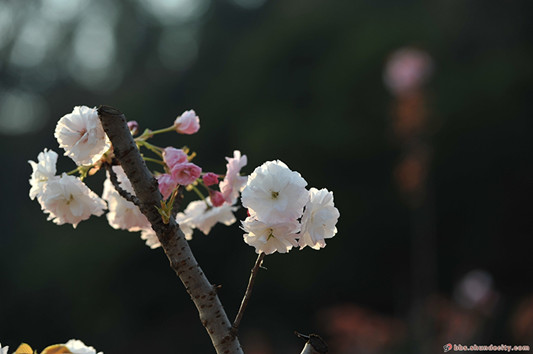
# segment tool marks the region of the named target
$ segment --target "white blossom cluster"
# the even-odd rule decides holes
[[[108,172],[101,197],[88,188],[80,178],[64,173],[57,175],[56,166],[58,154],[51,150],[45,149],[38,156],[37,162],[28,161],[33,171],[29,180],[31,187],[29,195],[32,200],[37,199],[43,211],[49,215],[48,219],[59,225],[72,224],[74,228],[82,221],[87,219],[92,215],[100,216],[108,209],[106,216],[111,227],[131,231],[141,231],[141,236],[151,248],[158,248],[160,244],[149,222],[136,205],[121,196],[112,183]],[[65,150],[64,155],[70,157],[78,166],[90,168],[99,162],[110,148],[110,142],[101,125],[96,108],[79,106],[58,121],[55,131],[55,135],[60,147]],[[227,225],[233,224],[236,220],[233,214],[236,210],[235,204],[247,178],[240,175],[240,170],[246,163],[246,156],[241,156],[240,151],[234,151],[234,158],[228,158],[227,171],[224,180],[220,182],[221,192],[212,195],[220,196],[217,206],[213,206],[209,199],[191,202],[183,212],[178,214],[176,218],[188,239],[192,239],[193,229],[198,229],[206,235],[217,222]],[[180,134],[194,134],[199,128],[199,119],[191,109],[178,117],[174,123],[174,129]],[[111,167],[117,177],[120,187],[135,196],[133,188],[120,165]],[[197,178],[191,178],[187,183],[191,183]],[[189,163],[184,163],[179,166],[193,165]],[[164,187],[160,182],[160,191]],[[218,180],[215,176],[216,184]]]
[[[87,219],[92,215],[101,216],[106,208],[106,203],[83,183],[80,178],[63,173],[59,177],[56,173],[57,152],[46,149],[38,155],[38,162],[28,161],[32,167],[33,171],[30,181],[30,198],[38,200],[44,212],[49,214],[48,219],[59,225],[70,223],[75,228],[79,222]],[[62,117],[58,122],[54,134],[59,144],[65,151],[65,155],[69,157],[79,166],[96,163],[110,147],[110,143],[100,123],[96,109],[83,106],[74,107],[73,112]]]
[[[59,225],[70,223],[75,228],[79,222],[87,219],[92,215],[101,216],[106,208],[106,204],[97,194],[92,191],[78,178],[64,173],[60,176],[56,175],[56,163],[58,155],[54,151],[46,149],[38,155],[38,162],[30,161],[29,162],[33,169],[30,181],[30,197],[33,201],[36,197],[44,212],[49,214],[48,219]]]
[[[326,246],[325,239],[333,237],[337,233],[336,224],[340,214],[333,202],[333,194],[325,189],[319,190],[315,188],[306,189],[307,182],[303,179],[299,173],[291,170],[282,161],[269,161],[260,166],[250,175],[242,193],[242,205],[248,209],[249,215],[242,223],[242,228],[246,233],[244,237],[245,242],[254,247],[257,253],[271,254],[275,252],[285,253],[294,247],[304,248],[308,246],[317,250]]]

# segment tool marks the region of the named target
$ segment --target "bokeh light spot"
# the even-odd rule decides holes
[[[80,24],[75,33],[73,45],[74,56],[74,60],[78,62],[82,67],[89,69],[106,69],[114,59],[115,55],[115,40],[111,26],[103,19],[95,17],[88,17]]]
[[[7,135],[19,135],[39,130],[45,123],[47,115],[47,107],[45,102],[41,97],[31,93],[16,90],[4,92],[0,97],[0,132]]]
[[[142,6],[162,23],[169,24],[179,22],[185,22],[198,19],[204,15],[209,8],[210,4],[210,0],[139,0]]]
[[[41,11],[44,16],[52,20],[57,21],[67,22],[71,20],[79,14],[84,8],[87,4],[89,0],[42,0],[41,5]]]
[[[13,34],[13,14],[11,9],[8,4],[4,3],[0,3],[0,49],[4,47],[8,43],[11,38]]]
[[[59,36],[59,30],[57,25],[31,14],[27,19],[15,41],[14,45],[11,52],[10,59],[11,64],[20,67],[35,67],[42,63],[46,56],[49,48],[55,43]]]

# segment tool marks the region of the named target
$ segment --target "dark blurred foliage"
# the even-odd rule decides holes
[[[340,213],[337,236],[320,252],[309,249],[268,256],[241,326],[242,342],[249,353],[299,353],[303,344],[292,332],[318,332],[329,342],[333,353],[413,353],[420,347],[411,331],[413,297],[411,245],[413,226],[412,210],[397,188],[394,172],[403,152],[394,135],[391,117],[394,98],[383,85],[383,68],[390,53],[405,45],[424,49],[433,59],[434,71],[425,93],[432,161],[426,175],[433,200],[435,285],[421,308],[432,330],[432,352],[441,352],[443,344],[533,344],[532,297],[533,264],[531,257],[533,178],[533,109],[531,104],[533,77],[531,1],[293,1],[228,0],[44,1],[5,1],[0,4],[0,130],[3,155],[0,255],[0,343],[14,348],[23,340],[37,348],[76,337],[106,353],[209,353],[213,351],[193,305],[160,250],[150,250],[137,235],[111,229],[103,217],[82,222],[77,229],[48,223],[37,202],[28,200],[30,168],[26,161],[35,159],[44,146],[59,151],[53,133],[56,121],[76,105],[112,105],[140,123],[141,129],[166,127],[184,110],[194,108],[201,118],[201,131],[193,136],[167,135],[158,140],[158,145],[188,145],[199,154],[195,161],[205,169],[223,173],[227,156],[236,148],[248,156],[247,173],[266,160],[280,159],[302,174],[311,186],[332,190]],[[219,295],[231,318],[236,314],[256,254],[242,239],[242,230],[217,225],[208,237],[197,233],[190,244],[211,283],[223,285]],[[461,302],[461,278],[476,268],[484,271],[473,284],[485,284],[482,300]],[[58,171],[68,171],[75,165],[66,158],[59,158]],[[103,175],[89,179],[89,184],[100,194]]]

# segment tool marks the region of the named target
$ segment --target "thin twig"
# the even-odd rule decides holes
[[[111,164],[107,163],[104,163],[107,172],[109,173],[110,179],[113,185],[119,194],[120,196],[138,206],[140,206],[140,202],[138,198],[125,190],[121,187],[116,174],[112,168]]]
[[[236,334],[241,321],[250,298],[254,284],[256,276],[264,258],[265,254],[263,251],[258,256],[254,266],[251,271],[251,273],[246,291],[235,319],[232,328],[232,333]]]

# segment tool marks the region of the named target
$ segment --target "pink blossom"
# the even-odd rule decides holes
[[[408,93],[420,88],[430,77],[433,70],[433,63],[431,57],[424,51],[418,49],[406,47],[398,50],[392,54],[387,63],[384,74],[384,80],[386,85],[393,94],[400,95]]]
[[[203,177],[203,181],[206,186],[209,186],[218,184],[218,175],[214,173],[210,172],[207,172]]]
[[[184,163],[188,161],[187,156],[187,155],[183,150],[174,148],[175,147],[168,147],[164,149],[163,153],[163,157],[164,161],[169,168],[172,169],[176,165]]]
[[[170,174],[162,174],[158,176],[157,177],[159,190],[161,193],[164,199],[168,199],[171,194],[176,187],[178,183],[174,180]]]
[[[194,182],[198,178],[200,177],[202,169],[196,165],[192,163],[187,162],[185,163],[177,164],[172,167],[171,170],[172,177],[177,184],[184,185],[188,185]]]
[[[226,201],[231,205],[235,203],[240,193],[244,187],[247,181],[247,176],[240,176],[240,172],[241,168],[247,164],[247,159],[246,155],[241,155],[240,151],[236,150],[235,149],[233,158],[225,157],[228,162],[226,166],[227,170],[224,180],[220,184],[220,189]]]
[[[189,110],[185,112],[175,120],[174,125],[177,132],[183,134],[188,134],[188,135],[196,133],[200,129],[199,119],[194,110]]]
[[[221,192],[212,190],[209,190],[209,194],[211,202],[212,202],[213,206],[218,207],[224,204],[225,200]]]

